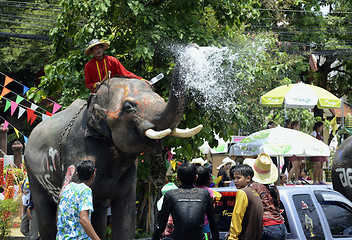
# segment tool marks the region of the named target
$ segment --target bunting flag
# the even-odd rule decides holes
[[[32,115],[30,124],[31,126],[37,117],[37,115],[33,113],[33,115]]]
[[[13,79],[7,76],[6,75],[5,80],[4,86],[5,86],[11,82],[13,81]]]
[[[62,106],[58,104],[55,102],[54,101],[54,105],[53,109],[52,114],[55,114],[56,111],[62,107]]]
[[[47,119],[51,116],[45,115],[47,114],[42,114],[42,121],[48,120]]]
[[[14,127],[15,132],[17,136],[18,139],[19,137],[19,130],[18,130]]]
[[[24,134],[23,137],[26,144],[28,141],[28,136],[27,138]]]
[[[22,116],[25,111],[25,109],[21,107],[19,107],[18,118],[18,119]]]
[[[219,183],[221,180],[223,176],[222,175],[218,177],[213,180],[213,183],[217,184],[215,185],[219,184]]]
[[[1,94],[2,97],[9,93],[10,92],[12,91],[4,87]]]
[[[18,106],[18,103],[11,101],[11,117],[17,108]]]
[[[32,103],[31,102],[31,107],[30,107],[34,112],[38,107],[36,104]]]
[[[23,95],[27,94],[25,93],[30,89],[28,87],[24,86],[23,87]]]
[[[5,120],[4,119],[3,131],[5,131],[9,124],[9,122]]]
[[[46,112],[47,117],[48,116],[52,116],[52,113],[51,113],[47,111]]]
[[[34,113],[34,110],[33,110],[29,108],[27,108],[27,122],[31,122],[30,121]]]
[[[171,165],[174,171],[176,170],[176,166],[177,162],[176,160],[171,160],[170,163],[171,161]]]
[[[7,100],[6,99],[6,103],[4,111],[5,112],[8,110],[11,105],[11,101]]]
[[[24,98],[18,95],[17,94],[16,101],[15,101],[18,105]]]

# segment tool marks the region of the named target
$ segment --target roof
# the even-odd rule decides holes
[[[344,102],[343,107],[344,118],[349,112],[352,116],[352,105],[349,104]],[[338,109],[329,109],[332,114],[337,117],[341,117],[342,115],[342,109],[340,108],[336,108]]]

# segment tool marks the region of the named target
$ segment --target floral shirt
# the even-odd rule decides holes
[[[73,239],[77,240],[86,239],[90,239],[79,222],[79,216],[80,212],[85,210],[89,210],[89,219],[91,213],[93,210],[92,195],[92,191],[86,184],[82,183],[79,184],[75,183],[71,183],[66,186],[62,193],[58,209],[58,215],[57,230],[58,230],[56,238],[58,240],[62,240]]]

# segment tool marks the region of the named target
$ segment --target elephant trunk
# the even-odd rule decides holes
[[[161,130],[169,128],[173,130],[179,123],[182,119],[185,110],[186,104],[186,90],[185,86],[186,70],[184,64],[181,64],[179,60],[174,70],[171,83],[170,90],[169,100],[165,108],[156,119],[154,123],[157,128]]]

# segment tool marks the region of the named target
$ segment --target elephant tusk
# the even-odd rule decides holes
[[[203,127],[203,125],[199,125],[191,129],[182,129],[176,128],[172,131],[171,135],[177,137],[182,137],[184,138],[193,136],[198,133],[200,132]]]
[[[152,129],[149,129],[145,131],[145,135],[150,138],[153,139],[160,139],[168,135],[172,132],[170,128],[160,131],[156,131]]]

